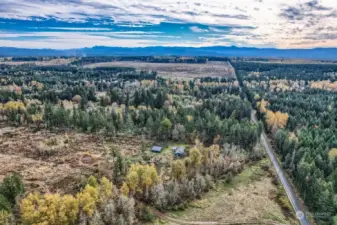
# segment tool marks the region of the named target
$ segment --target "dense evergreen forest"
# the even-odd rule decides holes
[[[225,57],[187,57],[169,56],[165,57],[145,56],[126,56],[120,57],[114,56],[108,57],[104,56],[106,57],[82,57],[81,59],[77,60],[72,63],[74,65],[84,65],[94,63],[110,62],[115,61],[138,61],[142,62],[159,63],[188,63],[192,64],[197,63],[205,63],[209,61],[229,61],[229,59]]]
[[[250,104],[240,99],[238,86],[233,85],[233,80],[210,78],[179,82],[157,78],[155,72],[149,73],[145,71],[137,72],[132,68],[110,68],[84,69],[62,66],[45,67],[33,66],[2,66],[0,70],[2,75],[0,100],[3,104],[5,117],[14,124],[27,124],[32,123],[34,118],[41,116],[44,123],[49,128],[58,127],[75,128],[84,131],[95,132],[104,130],[105,132],[115,134],[122,131],[137,134],[145,132],[149,135],[158,138],[172,138],[171,132],[176,130],[181,124],[184,128],[183,133],[177,137],[192,141],[198,136],[204,142],[211,143],[217,134],[222,137],[222,143],[230,141],[243,147],[252,146],[256,143],[257,131],[249,122],[250,110]],[[37,99],[39,103],[26,104],[27,111],[7,109],[11,104],[28,102]],[[157,130],[158,126],[165,118],[170,120],[169,130],[163,129]],[[62,101],[69,101],[78,105],[80,107],[63,107],[67,102]],[[97,92],[101,92],[102,96],[98,96]],[[243,133],[238,136],[236,132]],[[231,129],[234,125],[235,129]]]
[[[317,223],[322,224],[337,224],[337,158],[337,130],[336,126],[337,94],[334,86],[337,73],[337,65],[333,64],[327,65],[308,65],[304,64],[296,65],[240,62],[234,63],[241,83],[257,111],[258,116],[265,121],[265,126],[273,138],[284,167],[289,173],[302,198],[305,202]]]

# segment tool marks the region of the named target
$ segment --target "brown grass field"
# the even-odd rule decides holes
[[[21,128],[5,127],[0,129],[0,183],[5,176],[17,171],[22,176],[27,192],[36,191],[44,193],[48,192],[73,193],[84,178],[93,175],[104,176],[108,177],[112,175],[113,163],[108,156],[110,150],[114,147],[121,150],[121,154],[127,156],[137,155],[140,151],[142,141],[148,142],[148,140],[142,140],[136,137],[118,137],[110,139],[105,139],[99,135],[75,133],[71,131],[67,132],[53,133],[45,130],[34,132],[28,128]]]
[[[204,64],[198,64],[176,63],[151,63],[132,61],[113,61],[115,62],[98,63],[90,64],[83,67],[89,68],[104,67],[132,67],[138,70],[153,71],[157,71],[159,76],[170,78],[185,78],[208,77],[234,77],[234,70],[230,63],[226,62],[211,62]]]
[[[289,225],[298,225],[296,219],[286,214],[275,200],[275,194],[279,188],[272,183],[272,177],[270,177],[270,173],[261,169],[261,165],[269,165],[269,159],[264,159],[257,164],[249,166],[240,174],[233,177],[232,181],[229,183],[218,183],[215,190],[209,192],[203,196],[201,200],[197,200],[190,203],[190,207],[183,211],[172,211],[169,215],[174,218],[185,221],[193,221],[216,222],[222,223],[231,222],[239,223],[257,221],[272,221],[276,224]],[[167,224],[172,225],[169,221]]]

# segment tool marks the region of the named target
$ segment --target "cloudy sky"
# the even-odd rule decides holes
[[[31,48],[48,48],[63,49],[102,46],[140,47],[147,46],[191,46],[195,47],[208,46],[231,46],[293,48],[337,47],[337,0],[206,0],[73,0],[1,0],[0,7],[0,46]]]

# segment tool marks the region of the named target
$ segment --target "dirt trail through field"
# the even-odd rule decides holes
[[[267,221],[260,221],[242,222],[224,222],[204,221],[193,221],[189,220],[189,221],[173,218],[165,214],[153,209],[153,213],[160,218],[166,220],[175,224],[188,225],[279,225],[278,223]]]

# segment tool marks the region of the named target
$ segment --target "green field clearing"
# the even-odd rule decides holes
[[[262,168],[267,166],[270,163],[268,159],[264,159],[253,165],[248,166],[239,174],[233,177],[230,182],[224,181],[217,182],[215,189],[205,194],[201,199],[190,202],[188,209],[176,211],[171,211],[167,214],[173,218],[188,221],[211,221],[224,222],[265,221],[272,221],[281,224],[297,224],[296,220],[284,214],[283,210],[276,201],[272,198],[272,193],[278,192],[278,187],[272,183],[272,177],[270,177],[270,173]],[[157,219],[153,224],[174,224],[169,222]]]

